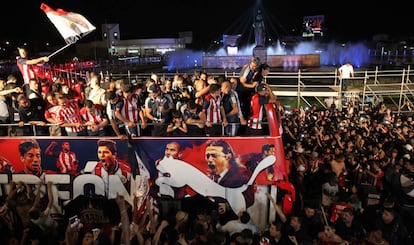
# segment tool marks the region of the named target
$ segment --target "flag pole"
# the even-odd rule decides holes
[[[61,48],[49,55],[46,57],[50,58],[60,52],[64,49],[71,45],[73,43],[69,43],[67,44]]]

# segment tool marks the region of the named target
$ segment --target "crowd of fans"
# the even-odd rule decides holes
[[[53,81],[34,79],[30,79],[28,83],[21,86],[13,75],[5,79],[0,79],[0,111],[1,126],[1,136],[20,136],[117,136],[122,139],[128,136],[203,136],[247,134],[246,125],[250,116],[250,99],[255,92],[256,81],[255,86],[245,87],[240,82],[238,77],[227,78],[223,75],[214,77],[202,72],[190,76],[186,74],[177,74],[173,77],[160,79],[156,73],[144,80],[136,80],[128,81],[92,72],[84,79],[79,79],[75,81],[57,77]],[[261,91],[270,91],[270,87],[264,86]],[[243,94],[243,100],[239,99],[239,94]],[[243,130],[239,129],[241,124]]]
[[[135,196],[134,205],[128,205],[120,195],[115,199],[118,209],[118,223],[112,225],[110,233],[101,227],[73,225],[66,222],[42,226],[34,221],[48,215],[47,205],[39,203],[29,187],[23,183],[13,183],[1,209],[1,234],[7,234],[7,241],[25,244],[27,239],[45,244],[135,244],[391,244],[412,244],[414,211],[414,122],[412,113],[396,114],[382,102],[361,108],[358,98],[353,98],[340,109],[333,105],[327,109],[314,106],[309,109],[285,110],[275,102],[282,115],[283,139],[286,159],[289,163],[289,179],[295,187],[296,193],[295,204],[291,213],[283,213],[280,197],[267,196],[276,211],[276,219],[263,230],[258,230],[247,211],[240,213],[238,219],[221,225],[216,218],[218,210],[175,210],[163,217],[153,213],[150,199],[145,199],[145,208],[141,209],[137,206],[143,196]],[[2,123],[18,123],[19,127],[11,127],[4,135],[20,135],[117,136],[122,139],[128,136],[186,136],[251,134],[258,134],[257,130],[249,130],[252,113],[242,110],[247,107],[241,101],[229,99],[229,107],[212,104],[227,87],[234,91],[238,91],[239,78],[209,77],[204,72],[195,77],[179,75],[162,81],[155,74],[145,81],[135,81],[128,83],[110,78],[101,79],[101,75],[91,73],[87,83],[70,84],[60,77],[49,86],[32,79],[27,88],[17,88],[14,82],[5,82],[4,93],[0,93],[7,105],[14,110]],[[54,228],[59,232],[46,243],[44,237],[55,233],[45,233],[55,225],[64,229]],[[255,93],[271,88],[264,86],[247,92],[252,98]],[[215,118],[208,110],[219,111],[223,117]],[[233,106],[237,107],[240,112],[232,112]],[[236,131],[229,126],[239,125]],[[212,101],[206,106],[205,100]]]

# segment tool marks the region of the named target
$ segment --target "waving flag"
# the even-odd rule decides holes
[[[87,34],[96,29],[96,27],[91,24],[85,17],[79,14],[71,12],[68,12],[62,9],[57,9],[55,10],[43,3],[42,3],[39,9],[43,10],[52,23],[53,23],[64,39],[67,44],[72,44],[74,43]]]

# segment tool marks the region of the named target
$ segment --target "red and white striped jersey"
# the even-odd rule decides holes
[[[203,109],[206,115],[206,120],[214,124],[223,122],[222,121],[222,119],[220,110],[221,100],[221,96],[219,96],[216,98],[215,98],[209,94],[205,97],[205,99],[203,105]]]
[[[79,115],[79,111],[77,110],[72,106],[61,106],[58,111],[57,118],[58,124],[61,125],[65,123],[81,123],[82,121],[80,116]],[[84,128],[83,126],[75,127],[76,126],[73,126],[69,127],[65,127],[66,131],[68,132],[75,133],[80,132],[85,129]]]
[[[26,64],[26,58],[18,57],[17,60],[17,65],[23,77],[24,83],[25,84],[29,84],[29,80],[33,78],[35,78],[35,73],[33,69],[33,66],[31,65]]]
[[[46,119],[50,118],[56,120],[57,120],[57,115],[60,108],[60,106],[56,105],[50,105],[46,108],[45,113],[45,117]]]
[[[141,110],[141,106],[139,100],[138,95],[134,94],[129,98],[124,98],[119,102],[116,105],[116,111],[121,113],[121,115],[129,121],[135,123],[139,123],[139,111]]]
[[[104,116],[102,112],[102,105],[97,104],[96,106],[95,104],[95,109],[92,111],[87,111],[89,110],[85,107],[81,108],[80,113],[81,116],[84,122],[91,122],[97,125],[98,124],[102,122],[104,118]],[[88,126],[87,129],[90,130],[92,126]]]
[[[76,172],[78,166],[77,165],[78,162],[77,157],[75,152],[69,151],[61,151],[58,156],[57,160],[56,165],[59,169],[61,173],[67,173]]]
[[[251,101],[251,116],[249,120],[248,126],[253,129],[262,129],[263,127],[262,122],[264,118],[264,114],[265,112],[263,104],[264,105],[270,100],[266,97],[262,96],[256,93],[252,96]]]

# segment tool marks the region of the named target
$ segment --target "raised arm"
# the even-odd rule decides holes
[[[54,201],[54,197],[52,188],[53,186],[53,182],[49,181],[48,180],[47,186],[48,200],[47,209],[51,209],[53,205]]]
[[[130,222],[127,211],[127,207],[126,202],[123,196],[117,193],[116,199],[115,199],[119,209],[120,213],[121,222],[122,226],[121,228],[122,230],[121,241],[113,241],[115,242],[119,242],[122,244],[129,245],[130,243]]]
[[[286,216],[283,212],[280,206],[278,205],[277,204],[275,200],[271,195],[270,193],[266,193],[266,197],[270,200],[272,204],[275,209],[277,215],[280,219],[282,223],[285,223],[287,221],[287,217]]]
[[[42,187],[42,183],[40,180],[37,185],[37,190],[35,194],[35,197],[32,207],[37,208],[39,207],[40,199],[40,188]]]

